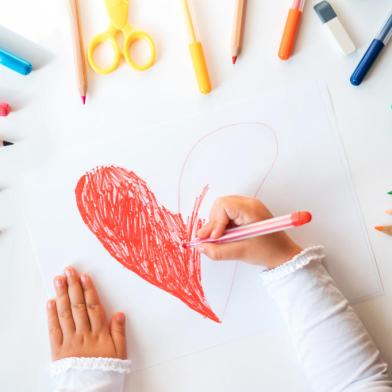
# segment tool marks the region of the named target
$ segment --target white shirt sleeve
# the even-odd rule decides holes
[[[314,390],[320,392],[392,392],[392,383],[387,374],[387,365],[382,359],[379,352],[362,323],[346,299],[339,290],[321,262],[324,256],[322,247],[313,247],[307,249],[290,261],[275,269],[263,272],[261,276],[269,293],[276,303],[287,325],[300,361],[309,380]]]
[[[78,358],[72,357],[52,362],[51,367],[51,374],[53,378],[55,392],[122,392],[124,387],[125,378],[126,374],[130,372],[131,361],[111,358]]]

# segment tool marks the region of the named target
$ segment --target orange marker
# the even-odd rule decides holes
[[[392,236],[392,226],[376,226],[375,229],[379,231]]]
[[[289,58],[293,52],[299,27],[301,20],[305,4],[305,0],[294,0],[293,4],[289,12],[286,23],[279,51],[279,55],[280,59],[285,60],[289,59]]]

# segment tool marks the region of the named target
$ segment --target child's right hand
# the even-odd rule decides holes
[[[254,264],[263,265],[270,269],[275,268],[289,260],[299,253],[303,250],[284,232],[276,233],[252,238],[245,240],[224,244],[204,243],[198,247],[198,250],[214,260],[240,260]],[[217,239],[221,236],[226,228],[236,226],[244,225],[271,218],[272,214],[269,211],[258,199],[240,196],[226,196],[216,200],[211,210],[209,222],[198,231],[197,235],[200,239],[213,238]]]

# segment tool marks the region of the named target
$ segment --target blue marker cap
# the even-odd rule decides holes
[[[0,48],[0,64],[1,64],[23,75],[28,75],[32,70],[32,64],[25,60],[5,50]]]

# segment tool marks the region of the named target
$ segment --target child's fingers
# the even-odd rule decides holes
[[[212,230],[210,234],[211,238],[217,238],[221,237],[226,228],[230,224],[230,219],[226,211],[224,201],[223,199],[218,199],[214,204],[210,214],[210,222],[212,226]]]
[[[60,275],[55,278],[56,302],[57,311],[63,335],[72,334],[75,330],[75,326],[71,309],[66,280],[64,276]]]
[[[87,311],[92,331],[97,332],[101,331],[106,325],[107,327],[107,322],[104,310],[95,287],[92,281],[91,277],[86,274],[82,274],[80,278],[82,284]]]
[[[196,232],[198,238],[203,239],[210,237],[213,227],[212,222],[209,222],[206,224]]]
[[[47,303],[47,310],[48,326],[50,342],[52,348],[52,352],[55,352],[57,347],[62,344],[63,337],[61,328],[57,311],[56,304],[55,300],[49,300]]]
[[[246,247],[244,246],[243,241],[231,242],[233,243],[222,244],[204,243],[200,245],[197,249],[202,253],[209,257],[211,259],[216,261],[227,260],[239,260],[244,258],[245,251]]]
[[[75,325],[77,331],[84,332],[90,330],[90,325],[89,318],[87,312],[85,300],[83,291],[77,271],[73,267],[68,267],[64,270],[67,278],[68,290],[71,305],[71,309]]]
[[[116,313],[112,318],[110,325],[110,330],[111,334],[116,350],[117,355],[121,359],[127,359],[126,340],[126,329],[125,327],[126,323],[126,319],[124,313]]]

